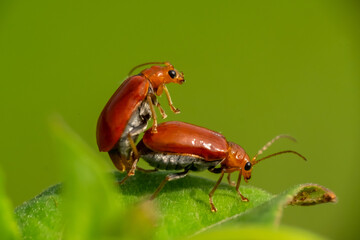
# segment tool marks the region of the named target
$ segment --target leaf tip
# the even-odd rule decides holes
[[[330,203],[328,202],[336,203],[337,201],[337,197],[334,192],[320,185],[316,184],[304,184],[300,186],[300,189],[296,195],[290,200],[288,204],[293,205],[308,206],[323,203]]]

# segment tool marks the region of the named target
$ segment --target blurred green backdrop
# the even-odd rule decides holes
[[[339,201],[337,205],[323,205],[309,208],[291,207],[286,210],[283,222],[290,225],[299,226],[332,238],[345,239],[357,232],[359,225],[358,217],[360,212],[357,201],[360,197],[358,182],[360,131],[359,127],[360,33],[359,1],[353,1],[182,1],[90,1],[2,1],[0,5],[1,153],[1,165],[7,177],[7,190],[15,206],[32,197],[50,185],[61,181],[60,166],[53,154],[48,128],[47,119],[52,113],[59,113],[96,151],[95,130],[98,115],[109,98],[133,66],[150,61],[169,61],[185,73],[186,83],[182,86],[168,85],[175,105],[183,111],[180,115],[171,114],[164,96],[160,100],[169,116],[167,120],[179,120],[193,123],[221,132],[230,140],[242,145],[251,156],[270,139],[279,133],[289,133],[298,139],[298,145],[283,140],[274,145],[268,153],[292,148],[307,156],[309,161],[305,163],[293,156],[280,156],[256,166],[250,184],[274,193],[278,193],[298,183],[312,182],[324,185],[337,193]],[[113,170],[106,154],[101,155]],[[203,174],[208,177],[218,178],[210,174]]]

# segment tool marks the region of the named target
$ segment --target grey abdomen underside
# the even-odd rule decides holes
[[[141,157],[152,166],[159,169],[168,170],[175,170],[188,169],[194,171],[201,171],[209,169],[214,167],[219,164],[222,160],[212,161],[206,161],[202,158],[191,155],[179,155],[170,153],[166,153],[148,152],[149,153],[142,154]]]
[[[132,149],[128,137],[129,133],[135,143],[140,133],[144,132],[146,130],[148,121],[151,117],[151,112],[149,104],[145,101],[144,100],[136,110],[135,110],[127,124],[127,125],[122,135],[117,144],[119,153],[127,159],[129,159]]]

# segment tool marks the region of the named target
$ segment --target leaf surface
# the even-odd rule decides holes
[[[64,166],[64,184],[58,184],[51,187],[33,199],[19,206],[15,211],[16,217],[25,239],[119,239],[173,239],[199,235],[221,227],[228,227],[232,225],[243,226],[247,224],[266,224],[270,226],[279,224],[283,209],[286,205],[309,205],[326,202],[332,202],[336,200],[335,194],[323,187],[315,184],[304,184],[293,187],[276,196],[272,195],[261,189],[250,186],[241,186],[239,191],[251,201],[243,203],[234,188],[226,183],[220,184],[213,197],[214,203],[218,210],[215,214],[210,211],[209,199],[208,194],[216,183],[211,180],[190,175],[178,180],[167,183],[156,199],[152,201],[148,200],[150,196],[169,172],[162,171],[151,173],[143,173],[138,171],[122,185],[117,184],[126,174],[117,172],[107,175],[104,165],[104,160],[95,153],[74,133],[61,120],[55,120],[52,126],[59,153]]]

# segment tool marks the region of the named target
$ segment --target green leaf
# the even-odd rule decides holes
[[[32,199],[24,203],[15,209],[15,214],[17,221],[22,233],[23,239],[60,239],[64,226],[62,212],[59,207],[62,206],[63,198],[60,194],[62,189],[60,183],[49,188],[39,195]]]
[[[285,227],[275,228],[267,226],[259,225],[248,225],[248,224],[244,226],[228,227],[224,227],[220,229],[209,231],[203,233],[190,238],[192,240],[225,239],[230,240],[241,239],[264,240],[272,239],[281,240],[289,240],[287,239],[296,240],[320,240],[325,239],[317,235],[304,230],[291,227]]]
[[[325,188],[317,185],[301,185],[294,187],[287,191],[274,197],[262,190],[252,187],[245,187],[241,188],[243,194],[249,198],[250,202],[242,202],[234,189],[234,188],[222,183],[214,196],[214,201],[219,211],[212,214],[208,201],[208,193],[215,183],[213,181],[193,176],[188,177],[167,184],[154,202],[158,216],[158,221],[156,229],[156,239],[162,239],[188,236],[216,227],[220,227],[241,222],[250,223],[263,223],[278,224],[282,213],[282,209],[288,204],[293,204],[294,196],[297,196],[308,189],[317,186],[320,192]],[[148,173],[137,172],[135,176],[131,178],[123,185],[119,187],[118,196],[113,199],[109,204],[115,204],[119,203],[122,207],[128,208],[128,211],[122,211],[117,223],[118,227],[125,231],[142,232],[145,225],[136,224],[137,221],[128,219],[134,218],[134,213],[133,209],[143,208],[148,215],[153,215],[152,211],[152,206],[145,203],[146,208],[137,206],[136,203],[142,203],[155,190],[157,186],[166,175],[166,172]],[[46,198],[45,202],[38,201],[34,202],[32,207],[38,209],[38,204],[50,206],[54,206],[54,201],[46,194],[42,194],[36,198]],[[147,228],[154,225],[152,220],[157,218],[152,216],[145,227]],[[121,180],[125,174],[115,173],[116,179]],[[99,202],[100,209],[104,209],[107,202]],[[19,207],[16,212],[18,216],[23,211]],[[333,193],[325,191],[323,195],[332,195]],[[46,211],[46,207],[42,207],[42,211]],[[61,214],[54,214],[55,218]],[[55,188],[61,188],[58,184]],[[44,193],[52,193],[49,190]],[[129,221],[133,221],[133,224],[129,224]],[[335,201],[333,197],[330,201]],[[56,193],[60,191],[52,191]]]
[[[64,166],[63,172],[65,177],[64,188],[64,204],[63,208],[66,227],[64,233],[64,238],[77,240],[84,239],[98,239],[103,233],[104,225],[111,216],[111,204],[116,205],[112,202],[119,197],[115,195],[115,188],[111,182],[110,178],[104,174],[106,168],[103,162],[67,125],[58,118],[54,118],[51,125],[55,138],[55,142],[58,149],[58,155]]]
[[[317,185],[300,185],[292,188],[279,195],[274,196],[258,188],[242,186],[240,189],[243,195],[249,198],[250,202],[242,202],[234,188],[224,183],[220,184],[213,198],[219,212],[211,213],[208,194],[216,183],[211,180],[189,175],[185,178],[167,183],[156,199],[148,202],[149,197],[169,172],[142,173],[138,171],[122,185],[116,183],[125,177],[124,173],[105,174],[104,159],[100,158],[75,134],[63,123],[59,120],[55,120],[52,126],[60,156],[64,164],[64,184],[55,185],[33,199],[18,207],[15,212],[25,239],[58,239],[62,238],[73,239],[166,239],[181,238],[204,232],[231,224],[258,223],[274,225],[279,222],[283,208],[287,205],[306,205],[324,202],[335,201],[335,195],[327,189]]]
[[[243,213],[237,214],[225,220],[220,223],[217,223],[201,230],[198,232],[196,234],[213,229],[226,226],[249,224],[253,224],[275,226],[279,226],[283,210],[286,206],[291,205],[307,206],[312,205],[323,203],[332,202],[336,202],[336,197],[334,193],[322,186],[316,184],[312,184],[303,184],[295,186],[274,197],[270,200],[265,202],[261,205]]]
[[[3,181],[4,178],[1,169],[0,171],[0,239],[19,239],[19,230],[17,226],[11,209],[12,209],[9,199],[6,196]]]

